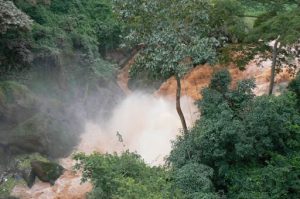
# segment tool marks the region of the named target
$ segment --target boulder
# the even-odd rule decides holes
[[[32,161],[31,164],[31,170],[29,176],[25,176],[23,175],[24,178],[27,183],[28,187],[32,187],[35,181],[36,176],[40,180],[44,182],[48,182],[52,185],[54,185],[56,180],[63,174],[64,170],[64,168],[60,165],[56,163],[52,162],[34,161]]]
[[[6,81],[4,82],[0,82],[0,130],[3,129],[8,128],[30,117],[35,114],[39,105],[39,101],[29,89],[25,86],[15,82],[11,81]]]
[[[79,138],[79,133],[82,132],[83,127],[78,117],[72,112],[67,109],[64,104],[57,100],[46,99],[42,99],[33,94],[27,87],[18,83],[9,81],[11,82],[0,82],[0,164],[7,161],[17,155],[37,152],[53,158],[62,157],[69,154],[77,143]]]

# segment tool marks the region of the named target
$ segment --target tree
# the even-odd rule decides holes
[[[298,109],[300,112],[300,72],[298,72],[298,73],[295,79],[294,79],[289,83],[288,88],[290,91],[294,92],[297,98],[298,104]]]
[[[119,154],[102,154],[96,153],[89,155],[82,154],[80,153],[75,155],[74,158],[77,162],[75,166],[75,169],[84,171],[82,181],[90,181],[93,185],[93,191],[90,193],[88,198],[94,199],[102,198],[106,198],[110,199],[117,198],[129,199],[136,198],[154,199],[175,198],[182,198],[182,194],[177,189],[172,187],[172,181],[170,181],[169,171],[159,167],[151,167],[145,164],[139,155],[126,151]]]
[[[243,18],[245,10],[240,1],[238,0],[212,0],[212,5],[210,11],[210,24],[213,29],[213,34],[221,39],[230,43],[234,43],[241,42],[245,36],[248,30],[248,28],[245,23]]]
[[[267,51],[263,52],[266,58],[271,58],[272,63],[271,68],[270,82],[269,91],[269,95],[271,95],[273,91],[275,75],[276,71],[280,71],[282,67],[288,67],[291,69],[296,68],[297,64],[299,64],[299,59],[300,55],[299,50],[300,21],[299,5],[299,1],[289,0],[285,0],[279,1],[275,0],[266,2],[253,0],[252,3],[255,2],[259,4],[264,7],[265,12],[259,16],[255,22],[254,27],[246,39],[247,42],[258,42],[259,39],[264,40],[257,45],[265,45],[265,50]],[[271,48],[269,46],[270,41],[274,41]],[[296,62],[298,57],[298,63]]]
[[[218,195],[214,192],[214,188],[211,179],[213,176],[213,169],[205,165],[201,165],[197,163],[193,163],[191,162],[178,169],[175,169],[173,176],[176,186],[185,194],[185,198],[189,199],[200,198],[219,199]]]
[[[247,193],[247,187],[253,191],[257,189],[265,178],[256,179],[257,175],[246,173],[250,170],[254,170],[259,171],[259,175],[268,170],[269,183],[270,187],[266,189],[262,188],[259,194],[263,196],[265,189],[272,195],[272,182],[284,182],[280,185],[273,186],[281,192],[284,193],[292,187],[293,191],[290,195],[296,195],[300,191],[300,187],[295,187],[291,184],[297,184],[297,178],[292,175],[286,176],[286,170],[279,174],[281,178],[277,179],[276,174],[272,174],[272,163],[270,163],[277,155],[289,159],[293,154],[297,154],[300,149],[300,138],[299,134],[300,130],[300,118],[296,96],[292,93],[286,93],[279,96],[265,96],[255,97],[252,91],[255,83],[251,80],[244,80],[238,83],[237,87],[233,89],[229,87],[231,78],[228,71],[220,71],[214,75],[208,88],[203,89],[202,94],[203,98],[199,101],[199,105],[201,112],[201,117],[187,135],[180,136],[174,143],[168,161],[175,171],[179,171],[187,167],[191,164],[206,165],[213,169],[214,173],[211,179],[217,192],[225,192],[228,198],[249,198],[241,195]],[[287,186],[283,186],[290,178],[294,180]],[[279,171],[285,167],[289,168],[289,165],[285,166],[277,165]],[[188,185],[191,187],[199,182],[195,181]],[[241,197],[230,197],[230,194],[238,195]],[[297,173],[300,168],[297,162],[297,167]],[[184,189],[188,192],[188,187]],[[229,189],[230,193],[226,193]],[[295,83],[293,88],[296,88]]]
[[[16,7],[12,1],[10,1],[0,0],[0,34],[4,34],[5,33],[10,29],[16,28],[17,29],[27,29],[31,26],[32,22],[28,16]]]
[[[164,78],[165,79],[174,76],[177,82],[176,101],[176,109],[180,118],[184,132],[187,133],[187,128],[184,116],[182,112],[180,103],[181,91],[181,78],[189,69],[195,65],[213,61],[216,56],[216,48],[219,44],[215,38],[210,36],[211,29],[209,25],[209,11],[210,5],[207,1],[201,0],[190,1],[172,0],[161,1],[157,0],[152,1],[138,0],[115,0],[115,8],[120,18],[127,26],[124,42],[129,46],[134,47],[138,45],[141,47],[131,71],[131,75],[134,76],[141,72],[147,71],[150,77],[154,79]]]
[[[267,198],[274,199],[286,198],[295,199],[299,197],[300,191],[299,177],[300,171],[300,161],[298,153],[285,156],[274,154],[270,161],[264,166],[259,165],[255,164],[245,166],[241,165],[232,167],[228,172],[225,178],[226,178],[228,185],[228,198],[254,198],[263,199]]]
[[[32,60],[32,56],[30,51],[29,46],[23,37],[24,34],[28,33],[32,25],[32,21],[29,16],[16,7],[14,3],[11,1],[0,0],[0,61],[0,79],[9,72],[13,70],[17,70],[21,68],[20,65],[25,65]],[[17,63],[19,64],[11,64],[11,62]]]

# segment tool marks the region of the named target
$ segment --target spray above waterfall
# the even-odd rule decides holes
[[[180,131],[181,125],[175,108],[175,102],[163,97],[157,97],[141,92],[136,93],[133,93],[126,97],[113,111],[112,117],[104,123],[100,121],[96,123],[94,122],[87,122],[85,133],[82,133],[81,142],[77,149],[84,152],[90,153],[94,151],[103,152],[118,152],[129,149],[131,151],[135,151],[143,157],[148,164],[163,164],[163,158],[168,154],[171,149],[171,145],[170,140],[174,140]],[[182,100],[183,109],[187,118],[188,123],[190,126],[197,117],[197,110],[191,98],[187,97],[183,97]]]

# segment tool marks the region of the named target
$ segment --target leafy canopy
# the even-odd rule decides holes
[[[214,60],[216,55],[215,49],[219,42],[208,34],[212,31],[209,25],[209,10],[210,4],[206,0],[186,1],[175,0],[160,1],[156,0],[152,1],[148,1],[138,0],[134,1],[128,0],[124,1],[119,0],[115,0],[115,8],[117,13],[119,13],[119,17],[127,27],[127,34],[124,38],[126,45],[133,46],[140,45],[142,48],[131,70],[131,75],[134,76],[138,73],[144,71],[149,71],[150,77],[154,79],[165,78],[175,75],[180,77],[194,64],[199,64]]]
[[[173,167],[175,171],[179,171],[191,164],[206,165],[213,169],[213,176],[210,178],[216,191],[223,192],[230,198],[266,198],[281,198],[287,195],[294,198],[299,191],[297,177],[284,173],[292,171],[298,172],[300,168],[296,160],[298,159],[293,155],[299,152],[300,142],[300,117],[295,94],[288,92],[279,96],[268,96],[254,97],[252,90],[255,86],[253,80],[242,80],[234,89],[230,89],[230,83],[231,79],[228,71],[220,71],[214,75],[208,88],[204,89],[202,93],[203,98],[199,102],[199,107],[201,112],[201,116],[189,133],[181,136],[173,143],[173,150],[168,158],[169,164]],[[266,179],[269,187],[261,186]],[[199,182],[189,182],[189,186],[195,185]],[[292,83],[292,89],[296,90],[296,84]],[[291,183],[285,183],[290,180],[291,178]],[[278,170],[277,174],[272,173]],[[210,185],[209,180],[206,185]]]
[[[0,34],[4,34],[5,33],[10,29],[15,29],[28,30],[32,24],[32,22],[28,16],[16,7],[14,3],[11,1],[0,0],[0,19],[1,17],[0,26]]]
[[[83,1],[69,0],[36,1],[16,0],[15,3],[17,7],[29,16],[32,20],[32,30],[25,34],[19,31],[8,31],[0,40],[0,67],[3,68],[3,74],[16,71],[16,69],[22,69],[32,67],[43,67],[43,69],[53,65],[65,68],[73,78],[78,79],[88,78],[90,79],[96,76],[98,78],[111,78],[114,72],[114,66],[103,60],[102,56],[107,51],[118,46],[120,39],[121,27],[113,13],[111,2],[106,0],[93,0]]]
[[[78,161],[74,168],[83,170],[83,176],[82,180],[85,181],[90,180],[94,187],[93,191],[89,194],[89,198],[125,198],[123,199],[141,198],[150,199],[155,198],[159,199],[170,198],[171,194],[175,198],[182,198],[180,192],[173,187],[169,176],[169,172],[159,167],[151,167],[145,164],[139,155],[126,151],[119,155],[115,154],[103,154],[95,153],[91,155],[77,154],[73,158]]]

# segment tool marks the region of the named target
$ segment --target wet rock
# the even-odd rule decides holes
[[[7,81],[3,82],[0,82],[0,121],[3,121],[0,126],[0,129],[3,129],[4,127],[8,127],[12,126],[25,119],[34,115],[39,105],[38,99],[34,95],[27,87],[18,83],[11,81]],[[5,123],[8,126],[4,126]]]
[[[54,158],[66,156],[72,151],[73,147],[77,144],[79,135],[83,128],[79,118],[62,103],[58,100],[42,99],[33,94],[26,86],[12,81],[0,82],[0,164],[5,164],[16,155],[37,152]]]
[[[49,184],[54,185],[56,180],[63,174],[64,170],[64,168],[60,165],[56,163],[52,162],[34,161],[32,161],[31,164],[31,170],[29,176],[23,176],[25,180],[27,183],[28,187],[32,187],[35,181],[36,177],[41,181],[51,183]]]

